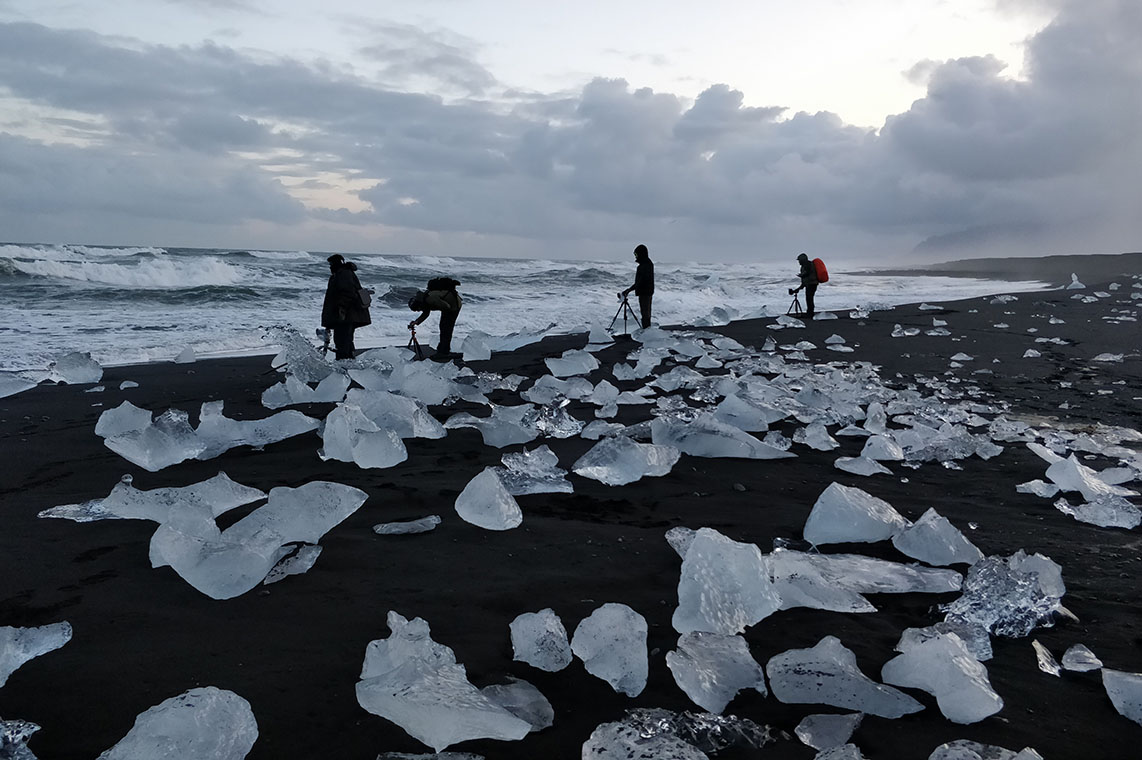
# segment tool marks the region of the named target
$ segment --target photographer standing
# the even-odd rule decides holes
[[[794,295],[798,290],[805,289],[806,311],[805,317],[813,320],[815,313],[814,298],[819,282],[817,272],[814,264],[804,252],[796,258],[800,265],[799,276],[802,284],[789,292]]]
[[[347,261],[338,253],[327,258],[331,272],[324,298],[321,317],[321,327],[332,329],[335,347],[335,359],[350,359],[355,358],[354,332],[357,327],[369,325],[371,321],[368,305],[362,300],[362,287],[356,273],[356,265]]]
[[[633,290],[638,297],[641,316],[641,325],[643,329],[649,328],[651,324],[652,301],[654,290],[654,267],[649,255],[647,246],[640,244],[634,249],[634,257],[638,264],[634,284],[629,288],[619,293],[620,298],[624,298]]]

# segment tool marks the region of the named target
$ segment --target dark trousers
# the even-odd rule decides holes
[[[336,359],[351,359],[355,357],[354,335],[355,325],[349,324],[343,324],[333,328],[333,335]]]
[[[815,314],[814,297],[818,286],[817,282],[812,284],[808,284],[804,285],[806,305],[806,316],[809,318],[813,318]]]
[[[451,353],[451,342],[455,325],[458,317],[459,311],[454,312],[450,311],[441,311],[439,331],[439,342],[436,350],[440,353]]]
[[[653,293],[638,295],[641,317],[641,325],[644,330],[651,326],[651,318]]]

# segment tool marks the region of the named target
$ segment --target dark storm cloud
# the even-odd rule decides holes
[[[853,127],[830,113],[789,113],[780,107],[746,107],[742,94],[725,85],[712,86],[692,102],[615,79],[596,79],[577,92],[549,94],[502,90],[463,43],[400,26],[369,30],[385,83],[420,72],[468,96],[465,100],[397,91],[343,67],[255,57],[222,46],[161,47],[27,24],[0,25],[0,87],[12,99],[66,110],[84,147],[6,140],[5,159],[51,167],[39,181],[6,187],[5,199],[60,209],[139,202],[142,214],[232,222],[236,215],[287,223],[302,217],[350,225],[382,224],[434,233],[474,233],[472,253],[482,238],[614,242],[659,236],[683,256],[742,256],[794,247],[862,253],[909,250],[995,253],[1127,248],[1142,230],[1135,220],[1136,168],[1142,161],[1138,124],[1142,114],[1142,4],[1121,0],[1064,3],[1056,19],[1028,43],[1026,80],[1009,78],[1001,61],[989,56],[917,64],[908,74],[928,88],[907,112],[890,117],[880,131]],[[274,172],[303,180],[328,173],[368,183],[359,195],[369,210],[301,209],[272,178]],[[66,166],[93,178],[119,155],[130,155],[135,179],[124,189],[98,194],[65,184]],[[191,166],[188,209],[170,192],[145,192],[185,166]],[[79,126],[86,122],[104,129],[93,137]]]

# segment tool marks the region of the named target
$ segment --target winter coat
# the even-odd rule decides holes
[[[654,270],[653,263],[648,257],[638,262],[633,290],[639,296],[644,296],[653,294],[654,290]]]
[[[356,273],[356,265],[351,262],[346,262],[330,275],[323,303],[321,319],[322,327],[333,328],[349,325],[357,327],[371,324],[369,309],[363,305],[359,295],[361,285]]]
[[[799,277],[803,286],[818,285],[819,282],[815,266],[811,260],[800,261],[800,270]]]

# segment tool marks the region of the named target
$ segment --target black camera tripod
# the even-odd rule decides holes
[[[407,345],[408,349],[414,352],[416,359],[420,360],[424,358],[422,348],[417,339],[415,326],[409,328],[411,334],[410,339]]]
[[[635,313],[632,306],[629,304],[628,297],[623,295],[619,307],[607,328],[608,332],[611,332],[620,314],[622,315],[624,322],[624,334],[629,333],[628,326],[628,317],[636,322],[636,325],[641,325],[640,319]]]
[[[804,311],[801,303],[799,299],[799,294],[800,288],[795,289],[791,289],[790,292],[793,296],[793,300],[790,305],[789,309],[787,311],[787,315],[799,317],[804,315]]]

